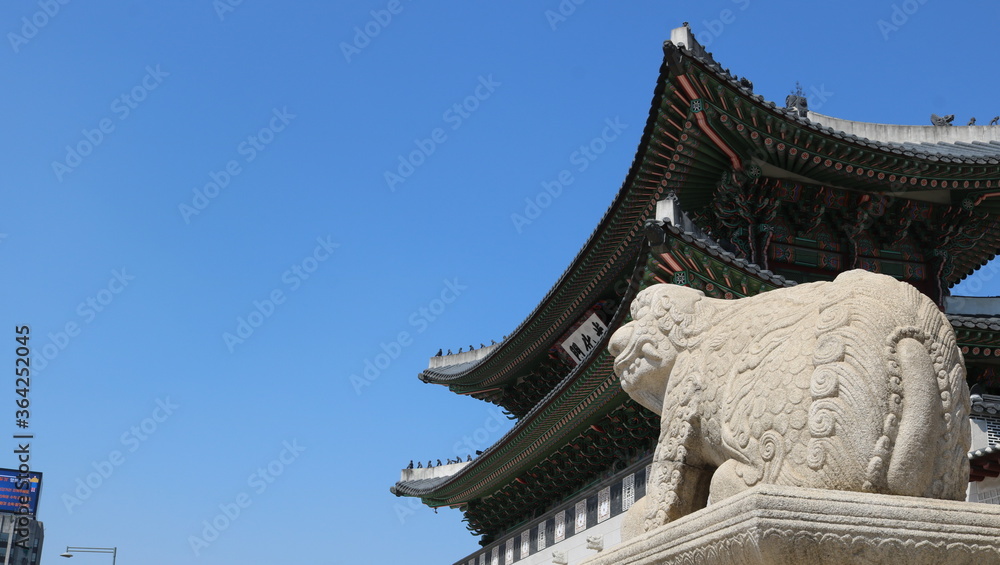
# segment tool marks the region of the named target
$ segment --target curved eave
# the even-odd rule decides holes
[[[990,235],[992,240],[999,240],[991,244],[988,250],[989,255],[984,254],[977,262],[967,265],[948,281],[952,287],[972,275],[980,269],[984,267],[1000,253],[1000,230],[995,230]]]
[[[607,343],[602,343],[599,350],[561,383],[507,434],[466,467],[452,476],[431,481],[419,481],[397,482],[390,490],[398,496],[420,497],[431,506],[458,505],[489,494],[518,477],[522,472],[538,463],[549,452],[577,435],[595,420],[627,398],[620,388],[612,367],[613,358],[605,351]]]
[[[594,421],[624,402],[627,396],[621,389],[612,367],[613,359],[607,351],[607,344],[612,332],[608,331],[587,357],[522,419],[496,443],[458,472],[442,481],[433,483],[398,482],[390,489],[398,496],[420,497],[431,506],[454,505],[491,494],[543,459],[550,453],[580,433]],[[637,286],[631,286],[626,293],[620,306],[607,327],[612,330],[622,323],[628,312],[628,307],[637,290]],[[641,279],[645,262],[640,260],[633,265],[632,276],[637,280]],[[639,239],[645,249],[644,238]]]
[[[656,203],[665,192],[659,181],[662,176],[661,165],[650,166],[653,155],[670,143],[663,131],[676,128],[676,120],[664,120],[661,108],[669,103],[673,90],[670,84],[668,64],[661,65],[649,116],[636,154],[625,181],[608,209],[582,249],[535,309],[502,344],[483,359],[460,371],[425,369],[418,377],[428,383],[449,385],[454,392],[469,393],[498,387],[519,376],[519,372],[540,356],[547,356],[548,349],[589,308],[595,297],[608,287],[622,270],[634,260],[642,244],[641,230],[643,222],[654,212]],[[668,131],[667,136],[677,135]]]

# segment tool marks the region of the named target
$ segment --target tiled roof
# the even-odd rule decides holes
[[[446,377],[449,376],[459,375],[478,365],[482,361],[478,360],[476,361],[472,361],[442,366],[433,369],[434,375]],[[419,376],[423,381],[425,372],[432,371],[429,369],[424,372],[421,372]]]
[[[681,52],[703,64],[721,80],[742,91],[748,98],[761,106],[784,114],[790,120],[805,128],[866,147],[885,151],[905,156],[952,163],[991,165],[1000,164],[1000,143],[994,142],[915,143],[909,142],[897,143],[870,139],[855,135],[820,124],[800,115],[797,110],[782,107],[754,93],[726,69],[709,56],[705,57],[682,47]],[[916,128],[933,127],[969,127],[967,126],[895,126]],[[980,127],[1000,127],[1000,126],[976,126]]]
[[[1000,331],[1000,317],[990,316],[975,316],[952,314],[946,314],[953,327],[958,328],[974,329]]]
[[[943,157],[949,157],[967,159],[985,159],[986,163],[995,164],[1000,163],[1000,143],[992,141],[987,143],[981,142],[966,143],[962,142],[950,143],[945,142],[933,143],[905,143],[901,146],[915,153],[920,153],[928,155],[937,155]],[[896,144],[885,143],[890,148]]]
[[[1000,445],[996,444],[982,449],[975,450],[968,452],[968,457],[970,461],[977,461],[986,458],[996,458],[1000,453]]]
[[[444,476],[435,478],[404,481],[400,481],[390,488],[390,492],[399,496],[413,496],[428,492],[432,492],[442,485],[448,482],[453,476]]]
[[[970,461],[970,481],[980,481],[986,478],[994,478],[1000,476],[1000,445],[992,445],[985,448],[972,451],[967,454]]]

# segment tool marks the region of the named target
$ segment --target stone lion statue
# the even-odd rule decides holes
[[[887,276],[852,270],[831,281],[805,284],[738,300],[715,300],[692,288],[663,284],[643,290],[631,305],[633,321],[616,330],[609,345],[623,389],[637,402],[661,415],[661,429],[647,494],[630,509],[622,528],[625,540],[761,483],[827,489],[964,500],[969,476],[970,410],[964,365],[951,325],[935,304],[913,287]]]

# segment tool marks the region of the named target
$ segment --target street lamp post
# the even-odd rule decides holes
[[[66,551],[59,556],[68,558],[73,557],[75,553],[103,553],[112,555],[112,565],[115,565],[116,559],[117,547],[108,548],[86,547],[67,546]]]

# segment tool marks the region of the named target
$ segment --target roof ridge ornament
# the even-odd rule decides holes
[[[671,44],[677,48],[682,48],[687,50],[695,57],[709,63],[718,64],[710,53],[699,43],[690,27],[689,22],[683,22],[682,26],[671,30],[670,38],[666,43]]]
[[[801,84],[797,80],[795,89],[786,97],[785,104],[785,108],[797,112],[798,117],[806,118],[808,113],[808,102]]]
[[[932,113],[930,118],[932,125],[937,126],[952,126],[952,122],[956,116],[952,115],[939,116]]]

